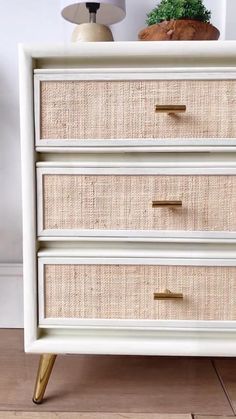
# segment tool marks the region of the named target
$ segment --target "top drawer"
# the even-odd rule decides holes
[[[40,80],[36,75],[36,131],[37,145],[70,145],[71,139],[75,145],[83,145],[94,140],[101,144],[103,140],[112,144],[112,140],[124,140],[151,140],[170,139],[227,139],[236,138],[236,80],[60,80]],[[178,114],[156,113],[156,105],[186,105],[186,112]]]

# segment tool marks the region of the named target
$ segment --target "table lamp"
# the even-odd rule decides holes
[[[73,3],[69,0],[63,0],[64,6],[61,13],[65,19],[73,23],[77,24],[73,32],[72,37],[72,42],[81,41],[95,41],[99,42],[109,41],[113,41],[113,36],[110,28],[105,25],[110,25],[122,21],[126,14],[125,0],[102,0],[98,2],[87,2],[83,0],[77,0]]]

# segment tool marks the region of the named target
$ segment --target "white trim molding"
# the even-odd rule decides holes
[[[23,328],[23,268],[22,264],[12,263],[0,263],[0,287],[1,291],[0,296],[0,328]]]

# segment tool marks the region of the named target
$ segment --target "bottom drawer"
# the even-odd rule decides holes
[[[77,260],[66,264],[65,260],[51,263],[41,262],[40,273],[40,309],[43,319],[102,319],[149,320],[236,320],[236,267],[226,266],[221,267],[215,266],[171,266],[140,264],[109,264],[109,262],[105,264],[84,264]],[[166,295],[166,299],[154,299],[154,295],[159,298],[168,289],[172,294]]]

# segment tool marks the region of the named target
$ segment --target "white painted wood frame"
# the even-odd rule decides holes
[[[236,143],[236,139],[221,138],[223,139],[210,138],[192,139],[193,138],[180,139],[176,138],[164,139],[118,139],[101,140],[91,139],[65,139],[67,140],[45,139],[41,139],[41,119],[40,82],[45,81],[96,80],[170,80],[236,80],[236,73],[234,69],[225,68],[217,68],[213,69],[209,68],[190,69],[183,68],[171,73],[170,68],[162,69],[145,69],[145,72],[139,68],[133,69],[122,68],[110,69],[101,69],[96,72],[86,69],[86,73],[83,69],[71,70],[66,72],[63,70],[35,70],[34,83],[35,123],[35,131],[36,147],[38,151],[42,151],[44,147],[61,147],[67,149],[71,147],[76,147],[92,151],[96,151],[107,147],[107,151],[117,147],[132,151],[141,151],[140,148],[147,150],[149,146],[158,150],[164,147],[175,147],[184,146],[208,148],[211,145],[216,146],[220,144],[235,147]]]
[[[39,153],[47,153],[49,161],[55,153],[67,155],[71,152],[84,153],[94,152],[98,153],[149,152],[178,152],[178,159],[181,160],[182,153],[193,151],[199,152],[232,153],[236,151],[236,139],[182,140],[174,143],[169,140],[146,143],[114,143],[110,148],[110,142],[103,142],[103,146],[90,142],[79,148],[77,143],[65,144],[61,147],[55,147],[55,143],[35,146],[34,78],[62,76],[74,77],[80,73],[111,74],[111,78],[120,71],[129,75],[138,71],[149,78],[152,72],[158,75],[175,73],[177,78],[188,72],[190,78],[198,72],[198,77],[226,78],[235,78],[236,70],[236,42],[166,42],[162,43],[144,42],[133,42],[96,44],[20,46],[20,91],[22,155],[23,201],[24,269],[25,333],[25,351],[35,353],[73,353],[106,354],[214,356],[236,356],[236,332],[234,322],[227,323],[221,322],[212,327],[206,324],[188,325],[169,323],[159,327],[141,327],[133,325],[126,328],[83,325],[79,327],[54,325],[39,329],[37,259],[37,251],[42,264],[43,257],[55,257],[55,251],[61,259],[62,250],[54,248],[54,238],[38,237],[36,229],[37,217],[36,192],[36,161],[44,162]],[[231,264],[235,266],[235,257],[230,253],[235,251],[235,236],[219,235],[217,258],[209,258],[209,263]],[[81,241],[58,237],[57,244],[71,252],[70,243],[76,247],[91,244],[91,238],[83,237]],[[187,239],[186,250],[192,240],[200,245],[205,239],[198,235],[194,237],[185,237],[183,246]],[[235,174],[235,167],[220,167],[215,164],[216,172]],[[145,248],[150,237],[145,239],[139,237],[139,243]],[[98,244],[107,238],[95,237],[93,242]],[[122,243],[122,238],[114,238],[113,245]],[[173,243],[179,240],[177,231],[173,235]],[[167,246],[171,237],[162,238]],[[47,252],[52,251],[53,256],[43,253],[43,249]],[[214,165],[206,170],[214,171]],[[158,244],[157,236],[153,244]],[[210,236],[208,245],[214,237]],[[224,256],[219,256],[221,249]]]
[[[154,160],[148,164],[147,162],[140,166],[140,162],[131,162],[129,158],[124,158],[124,161],[114,164],[98,163],[96,168],[96,163],[83,162],[78,164],[78,162],[71,162],[63,164],[59,162],[38,163],[37,166],[37,216],[38,236],[42,241],[44,237],[50,237],[56,240],[62,237],[70,238],[91,237],[106,237],[111,239],[119,237],[128,239],[132,238],[135,243],[136,239],[164,238],[171,242],[173,238],[183,239],[200,238],[204,240],[211,239],[219,240],[236,239],[236,231],[225,232],[219,231],[172,231],[150,230],[146,231],[142,230],[103,230],[51,229],[49,230],[44,228],[44,217],[43,200],[44,202],[43,179],[43,175],[114,175],[118,176],[125,175],[133,176],[138,175],[146,176],[151,175],[194,175],[196,176],[207,175],[211,176],[216,175],[236,175],[236,161],[228,159],[216,162],[212,162],[210,158],[208,162],[199,160],[195,162],[191,161],[189,162],[179,161],[179,154],[175,162],[165,161],[164,157],[162,162]]]
[[[153,330],[168,330],[172,328],[180,330],[191,330],[206,329],[210,332],[217,330],[221,331],[227,329],[231,329],[235,330],[236,326],[236,321],[202,321],[180,320],[176,321],[162,320],[114,320],[100,319],[58,318],[47,318],[45,314],[45,297],[44,274],[44,265],[84,265],[150,265],[183,266],[236,266],[236,251],[235,258],[226,259],[216,258],[218,252],[210,251],[206,251],[205,257],[199,255],[192,258],[186,249],[186,256],[181,258],[176,255],[173,250],[172,258],[168,252],[161,251],[157,252],[155,258],[150,251],[150,257],[140,257],[140,251],[136,256],[131,258],[127,256],[118,258],[104,256],[94,257],[58,257],[40,257],[38,263],[38,284],[39,306],[39,327],[44,328],[53,328],[54,326],[63,327],[69,326],[75,328],[83,327],[94,328],[134,329],[145,330],[149,328]],[[72,249],[71,255],[74,253]],[[47,253],[50,255],[50,251]]]

